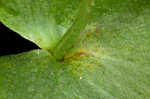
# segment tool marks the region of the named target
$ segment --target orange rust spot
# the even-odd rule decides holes
[[[94,68],[90,65],[88,64],[86,65],[88,69],[92,70]]]
[[[80,50],[76,52],[71,55],[67,56],[64,57],[63,60],[74,59],[81,58],[79,57],[86,56],[90,56],[90,54],[87,50],[83,49],[80,49]]]
[[[89,37],[93,34],[92,33],[90,30],[87,34],[88,38]]]
[[[44,67],[47,69],[48,69],[48,66]]]

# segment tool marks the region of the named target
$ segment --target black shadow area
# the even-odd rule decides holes
[[[28,40],[25,39],[13,31],[11,30],[1,23],[0,24],[0,56],[8,55],[11,54],[15,54],[31,50],[36,49],[40,49],[38,46]]]

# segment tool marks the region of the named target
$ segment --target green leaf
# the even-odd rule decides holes
[[[60,1],[56,0],[35,0],[37,1],[31,0],[1,0],[0,3],[0,21],[13,30],[21,35],[27,39],[32,41],[42,48],[51,50],[55,47],[57,42],[59,41],[63,34],[66,29],[71,25],[71,21],[74,17],[75,11],[78,6],[78,0],[64,0]]]
[[[150,2],[147,0],[138,0],[134,1],[128,0],[121,1],[123,0],[96,0],[93,8],[93,12],[91,17],[93,19],[85,31],[88,34],[86,38],[78,43],[68,54],[63,61],[59,62],[54,59],[47,51],[43,50],[36,50],[20,54],[0,57],[0,98],[3,99],[66,99],[136,99],[149,99],[150,95],[150,65],[149,67],[150,61],[150,45],[149,47],[150,41],[149,39],[150,35],[150,12]]]

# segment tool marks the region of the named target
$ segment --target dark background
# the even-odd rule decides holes
[[[33,43],[23,38],[19,35],[5,26],[1,23],[0,24],[0,56],[8,55],[11,54],[15,54],[27,51],[34,49],[38,49],[40,48]]]

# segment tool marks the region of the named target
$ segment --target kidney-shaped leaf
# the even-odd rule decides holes
[[[62,1],[56,0],[0,0],[0,21],[13,30],[18,33],[22,36],[32,41],[42,48],[47,49],[52,49],[56,44],[59,40],[63,34],[63,29],[62,27],[66,28],[67,27],[72,24],[71,23],[70,20],[74,18],[73,17],[75,12],[74,10],[78,7],[78,1],[75,2],[75,0],[60,0]]]

